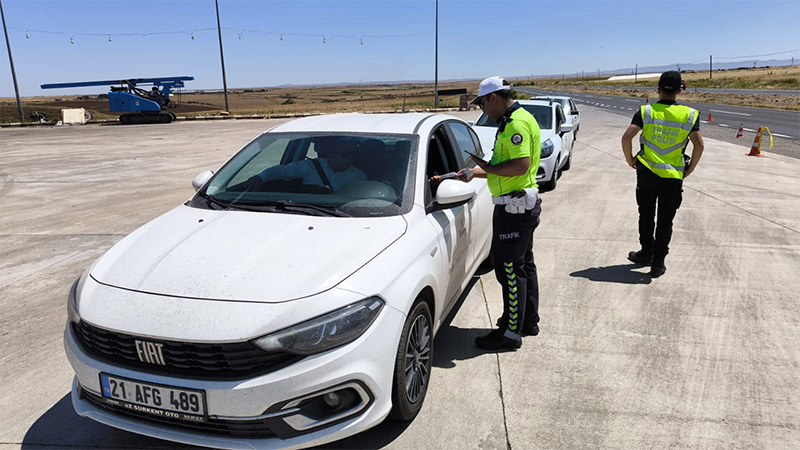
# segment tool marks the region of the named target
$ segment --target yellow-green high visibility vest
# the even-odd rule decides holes
[[[521,176],[508,177],[491,174],[487,174],[487,185],[492,196],[500,196],[516,191],[531,188],[539,188],[535,178],[538,170],[541,156],[541,133],[540,128],[533,115],[516,103],[511,108],[510,121],[499,125],[496,137],[490,164],[495,165],[512,159],[528,157],[530,161],[528,171]]]
[[[641,110],[643,122],[643,127],[640,139],[641,149],[637,156],[638,160],[657,175],[663,178],[683,179],[684,170],[683,152],[689,141],[688,137],[698,118],[697,110],[684,105],[653,104],[642,105]]]

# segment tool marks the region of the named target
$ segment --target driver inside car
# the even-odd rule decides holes
[[[301,179],[304,185],[329,186],[334,192],[345,184],[355,181],[367,180],[367,174],[352,165],[356,148],[354,143],[339,140],[335,137],[316,137],[314,141],[314,148],[317,154],[317,159],[306,159],[290,163],[286,165],[276,165],[263,170],[246,181],[243,185],[248,190],[257,188],[267,181]]]

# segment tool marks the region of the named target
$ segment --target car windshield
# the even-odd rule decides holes
[[[538,105],[521,105],[524,109],[533,115],[541,129],[552,129],[552,115],[550,106]],[[484,112],[474,124],[476,126],[498,127],[497,122],[492,121]]]
[[[402,214],[413,201],[412,160],[416,137],[409,135],[392,135],[336,133],[266,133],[251,142],[222,167],[191,201],[191,206],[210,209],[229,209],[314,215],[371,217]]]

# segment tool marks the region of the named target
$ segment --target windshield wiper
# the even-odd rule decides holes
[[[313,215],[323,215],[339,217],[351,217],[350,215],[338,210],[334,207],[326,207],[315,205],[280,201],[274,203],[277,208],[289,212],[301,212]],[[312,213],[312,211],[316,212],[317,214]]]
[[[217,206],[223,209],[235,209],[247,211],[258,212],[273,212],[277,209],[273,206],[267,206],[245,205],[240,203],[234,204],[234,202],[226,202],[222,201],[211,195],[207,194],[197,194],[202,198],[206,199],[209,203]]]

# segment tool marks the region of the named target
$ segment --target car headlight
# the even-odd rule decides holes
[[[253,344],[266,351],[272,352],[281,351],[299,355],[309,355],[326,351],[353,341],[362,335],[376,319],[384,305],[384,301],[377,297],[371,297],[327,314],[252,341]]]
[[[541,148],[541,158],[545,158],[549,157],[553,153],[554,147],[554,145],[551,139],[547,139],[542,143]]]
[[[73,284],[70,289],[68,296],[68,303],[67,307],[68,311],[68,319],[70,322],[79,323],[80,321],[80,317],[78,313],[77,302],[77,290],[81,277],[78,277]]]

